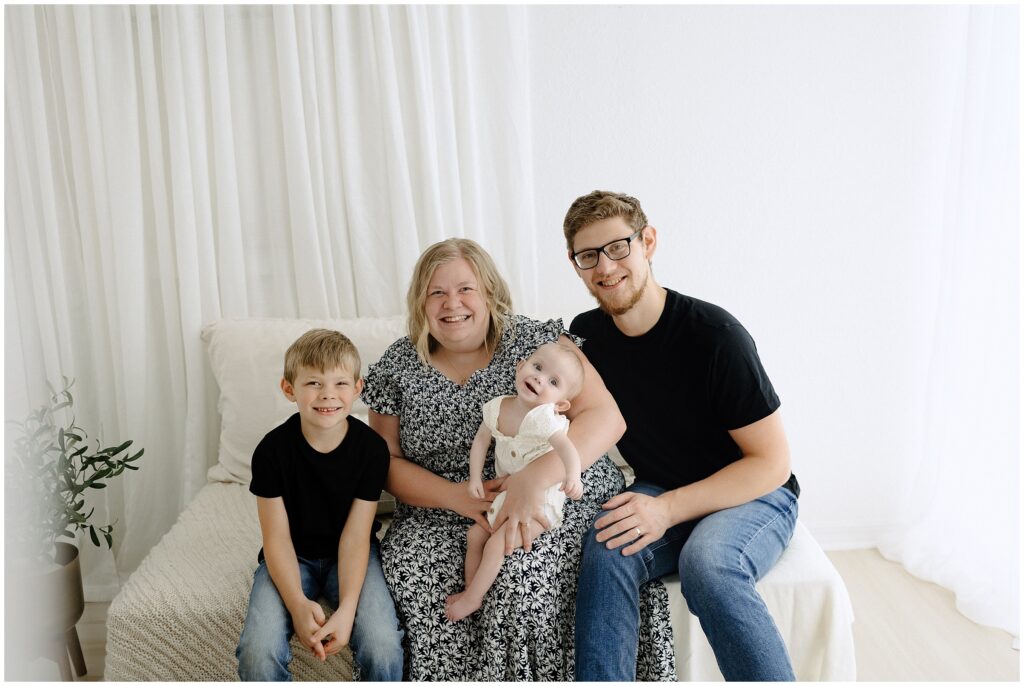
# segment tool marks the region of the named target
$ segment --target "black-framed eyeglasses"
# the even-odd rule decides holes
[[[631,249],[631,242],[641,234],[646,226],[639,229],[628,237],[616,240],[599,247],[586,249],[572,253],[571,257],[579,269],[588,270],[597,266],[601,253],[605,254],[610,260],[617,261],[621,260],[630,255]]]

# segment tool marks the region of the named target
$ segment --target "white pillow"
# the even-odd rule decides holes
[[[221,319],[203,327],[202,338],[206,343],[212,370],[220,389],[218,405],[221,421],[218,463],[208,471],[208,481],[249,484],[251,477],[251,458],[253,451],[264,435],[296,411],[295,405],[287,400],[280,389],[285,351],[303,333],[314,328],[336,329],[351,339],[359,351],[364,378],[370,364],[377,361],[389,345],[405,334],[405,316],[386,317],[324,320],[255,318],[249,319]],[[367,407],[358,399],[353,408],[353,414],[366,422]]]

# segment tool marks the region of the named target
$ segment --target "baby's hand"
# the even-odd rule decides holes
[[[471,478],[468,482],[468,489],[470,494],[477,499],[483,499],[485,496],[485,491],[481,479],[477,478]]]
[[[583,487],[580,474],[579,473],[567,477],[560,487],[566,496],[574,500],[579,500],[583,494]]]

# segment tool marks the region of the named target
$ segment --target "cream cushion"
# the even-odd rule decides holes
[[[846,587],[838,572],[803,523],[798,520],[790,545],[777,563],[756,585],[789,651],[797,681],[856,681],[856,664],[852,627],[854,612]],[[662,578],[669,594],[678,676],[680,681],[724,681],[713,652],[697,618],[690,611],[680,589],[679,576],[675,574]]]
[[[364,377],[370,364],[376,362],[390,344],[405,334],[405,316],[383,318],[329,319],[276,319],[268,318],[222,319],[203,327],[202,338],[206,343],[212,371],[220,389],[218,407],[221,420],[218,461],[208,472],[208,481],[249,484],[251,477],[251,459],[253,451],[263,436],[295,412],[295,405],[287,400],[280,389],[285,351],[300,335],[313,328],[337,329],[351,339],[359,351]],[[368,408],[358,399],[352,413],[365,421]]]

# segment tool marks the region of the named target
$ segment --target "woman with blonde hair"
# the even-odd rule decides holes
[[[494,479],[493,449],[488,452],[484,500],[473,498],[463,482],[469,477],[469,449],[482,419],[481,406],[496,396],[514,394],[515,365],[544,343],[560,340],[575,345],[559,320],[540,322],[513,313],[510,292],[488,253],[469,239],[450,239],[428,247],[415,266],[408,293],[408,335],[395,342],[368,372],[363,398],[370,408],[370,425],[387,440],[392,456],[387,488],[398,500],[395,517],[381,545],[382,567],[407,634],[407,678],[412,680],[485,681],[565,681],[573,679],[574,602],[582,539],[602,503],[623,488],[623,476],[604,453],[621,437],[625,426],[616,405],[593,367],[574,345],[584,369],[583,388],[569,411],[569,437],[577,448],[583,465],[583,498],[566,504],[562,526],[547,533],[543,511],[545,490],[565,477],[559,457],[552,452],[502,480]],[[445,616],[445,599],[462,588],[467,525],[476,522],[490,531],[487,512],[499,489],[507,494],[493,525],[521,535],[524,547],[513,551],[511,534],[506,545],[507,557],[480,610],[464,621],[450,623]],[[674,678],[674,659],[665,588],[654,584],[644,592],[637,678],[647,680]]]

